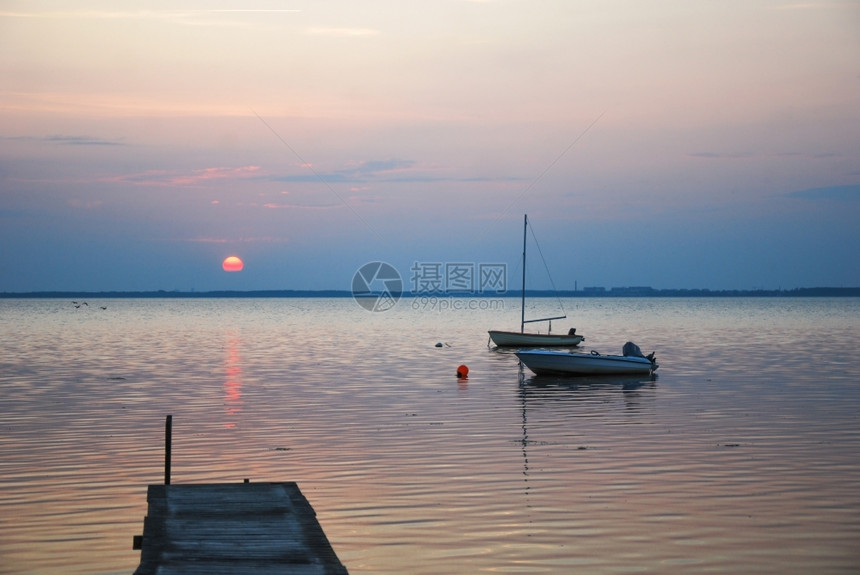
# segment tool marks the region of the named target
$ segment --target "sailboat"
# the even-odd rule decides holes
[[[576,334],[575,328],[571,328],[566,334],[552,334],[526,333],[524,329],[526,323],[547,321],[551,324],[551,320],[565,319],[567,315],[537,319],[525,320],[526,261],[526,251],[528,224],[528,216],[524,215],[524,233],[522,261],[521,324],[520,332],[493,330],[488,331],[490,340],[498,347],[574,347],[586,339],[581,335]]]

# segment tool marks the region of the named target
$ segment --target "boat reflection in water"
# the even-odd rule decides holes
[[[521,405],[522,433],[519,441],[523,462],[522,472],[526,495],[530,494],[535,484],[531,480],[543,477],[548,461],[556,466],[559,459],[577,459],[580,471],[588,473],[598,461],[605,462],[618,439],[636,433],[635,428],[646,423],[655,412],[657,376],[581,376],[527,375],[522,365],[519,374],[520,385],[518,391]],[[601,451],[597,459],[583,452]],[[624,407],[617,409],[619,402]]]
[[[589,375],[577,376],[555,375],[538,375],[529,373],[521,367],[520,372],[520,384],[527,387],[540,388],[555,388],[571,390],[614,390],[631,391],[646,387],[655,387],[659,376],[655,373],[647,375]]]
[[[519,371],[520,393],[524,409],[528,406],[533,409],[553,404],[558,407],[576,404],[589,407],[586,411],[569,413],[571,417],[585,417],[597,415],[592,408],[600,405],[602,414],[607,417],[605,407],[621,401],[627,409],[636,410],[641,408],[645,402],[656,400],[657,374],[641,376],[631,375],[609,376],[585,376],[537,375],[531,374],[521,366]]]

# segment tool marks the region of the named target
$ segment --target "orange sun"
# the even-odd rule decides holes
[[[222,263],[222,269],[227,272],[238,272],[243,270],[244,264],[240,258],[236,256],[228,256]]]

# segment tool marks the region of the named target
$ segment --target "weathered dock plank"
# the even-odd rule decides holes
[[[141,561],[134,575],[185,575],[229,573],[235,575],[247,574],[344,575],[348,573],[337,557],[317,520],[314,510],[294,482],[266,483],[151,485],[148,489],[148,514],[144,521],[144,531],[141,541]]]

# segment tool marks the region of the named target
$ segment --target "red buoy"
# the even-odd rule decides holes
[[[457,376],[460,378],[467,378],[469,371],[469,369],[465,364],[458,366],[457,371]]]

